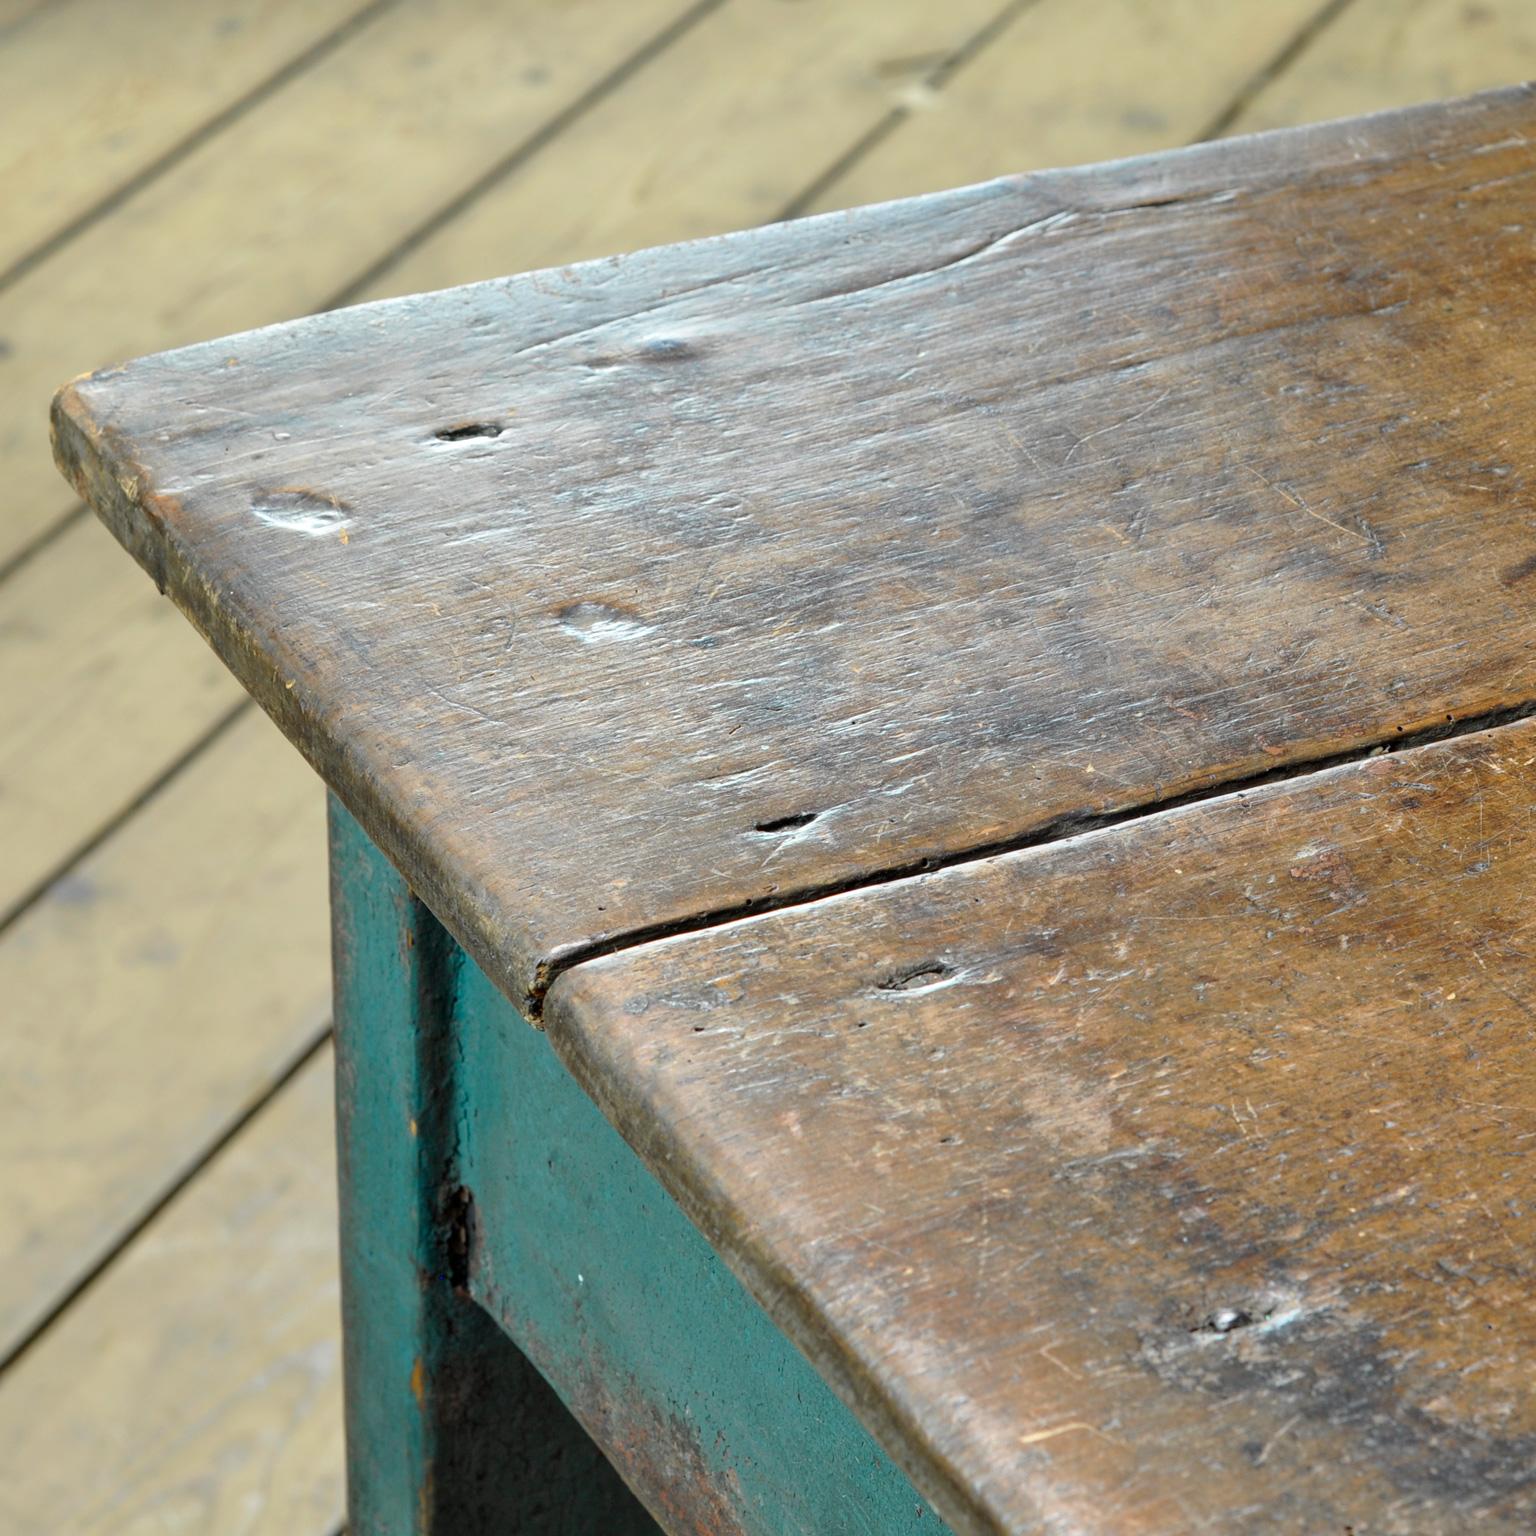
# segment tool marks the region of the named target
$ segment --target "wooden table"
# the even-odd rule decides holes
[[[1536,501],[1536,100],[1529,90],[986,186],[312,318],[103,371],[62,391],[53,418],[64,472],[322,773],[334,793],[332,825],[353,1531],[856,1532],[1529,1532],[1536,1524],[1532,980],[1523,897],[1536,864]]]

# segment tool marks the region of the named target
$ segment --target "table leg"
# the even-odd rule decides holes
[[[549,1386],[502,1330],[465,1292],[466,1207],[455,1176],[460,1129],[452,1000],[462,953],[334,799],[330,810],[349,1515],[351,1536],[487,1536],[498,1534],[640,1536],[658,1529]]]

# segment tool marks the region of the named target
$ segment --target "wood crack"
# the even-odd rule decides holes
[[[562,974],[586,963],[667,938],[700,933],[748,918],[809,906],[833,897],[880,888],[957,866],[1021,852],[1120,827],[1208,802],[1228,800],[1273,784],[1303,780],[1371,758],[1490,731],[1536,717],[1536,697],[1519,703],[1406,732],[1395,732],[1345,750],[1317,755],[1253,774],[1244,774],[1174,796],[1149,798],[1106,813],[1068,813],[1015,836],[912,859],[854,876],[703,912],[691,917],[635,928],[543,960],[536,969],[533,989],[521,1005],[525,1017],[539,1027],[547,991]]]

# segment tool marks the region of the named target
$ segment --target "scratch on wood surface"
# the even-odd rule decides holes
[[[1111,1444],[1120,1443],[1097,1426],[1085,1421],[1073,1421],[1027,1433],[1018,1437],[1018,1445],[1028,1446],[1047,1441],[1070,1432],[1085,1431]]]
[[[1267,487],[1305,514],[1373,548],[1380,548],[1380,540],[1339,523],[1314,509],[1295,493],[1271,480],[1251,464],[1244,461],[1241,466]]]

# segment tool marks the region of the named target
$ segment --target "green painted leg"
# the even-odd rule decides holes
[[[595,1439],[669,1532],[731,1536],[946,1536],[934,1512],[742,1286],[525,1021],[410,894],[349,816],[333,804],[332,825],[350,1491],[352,1536],[488,1536],[492,1532],[634,1536],[657,1530],[592,1446]]]
[[[465,1294],[469,1210],[457,1177],[460,1099],[454,1028],[454,995],[464,957],[333,800],[331,844],[350,1532],[355,1536],[509,1536],[512,1532],[552,1536],[652,1536],[657,1529],[544,1380],[487,1314]]]

